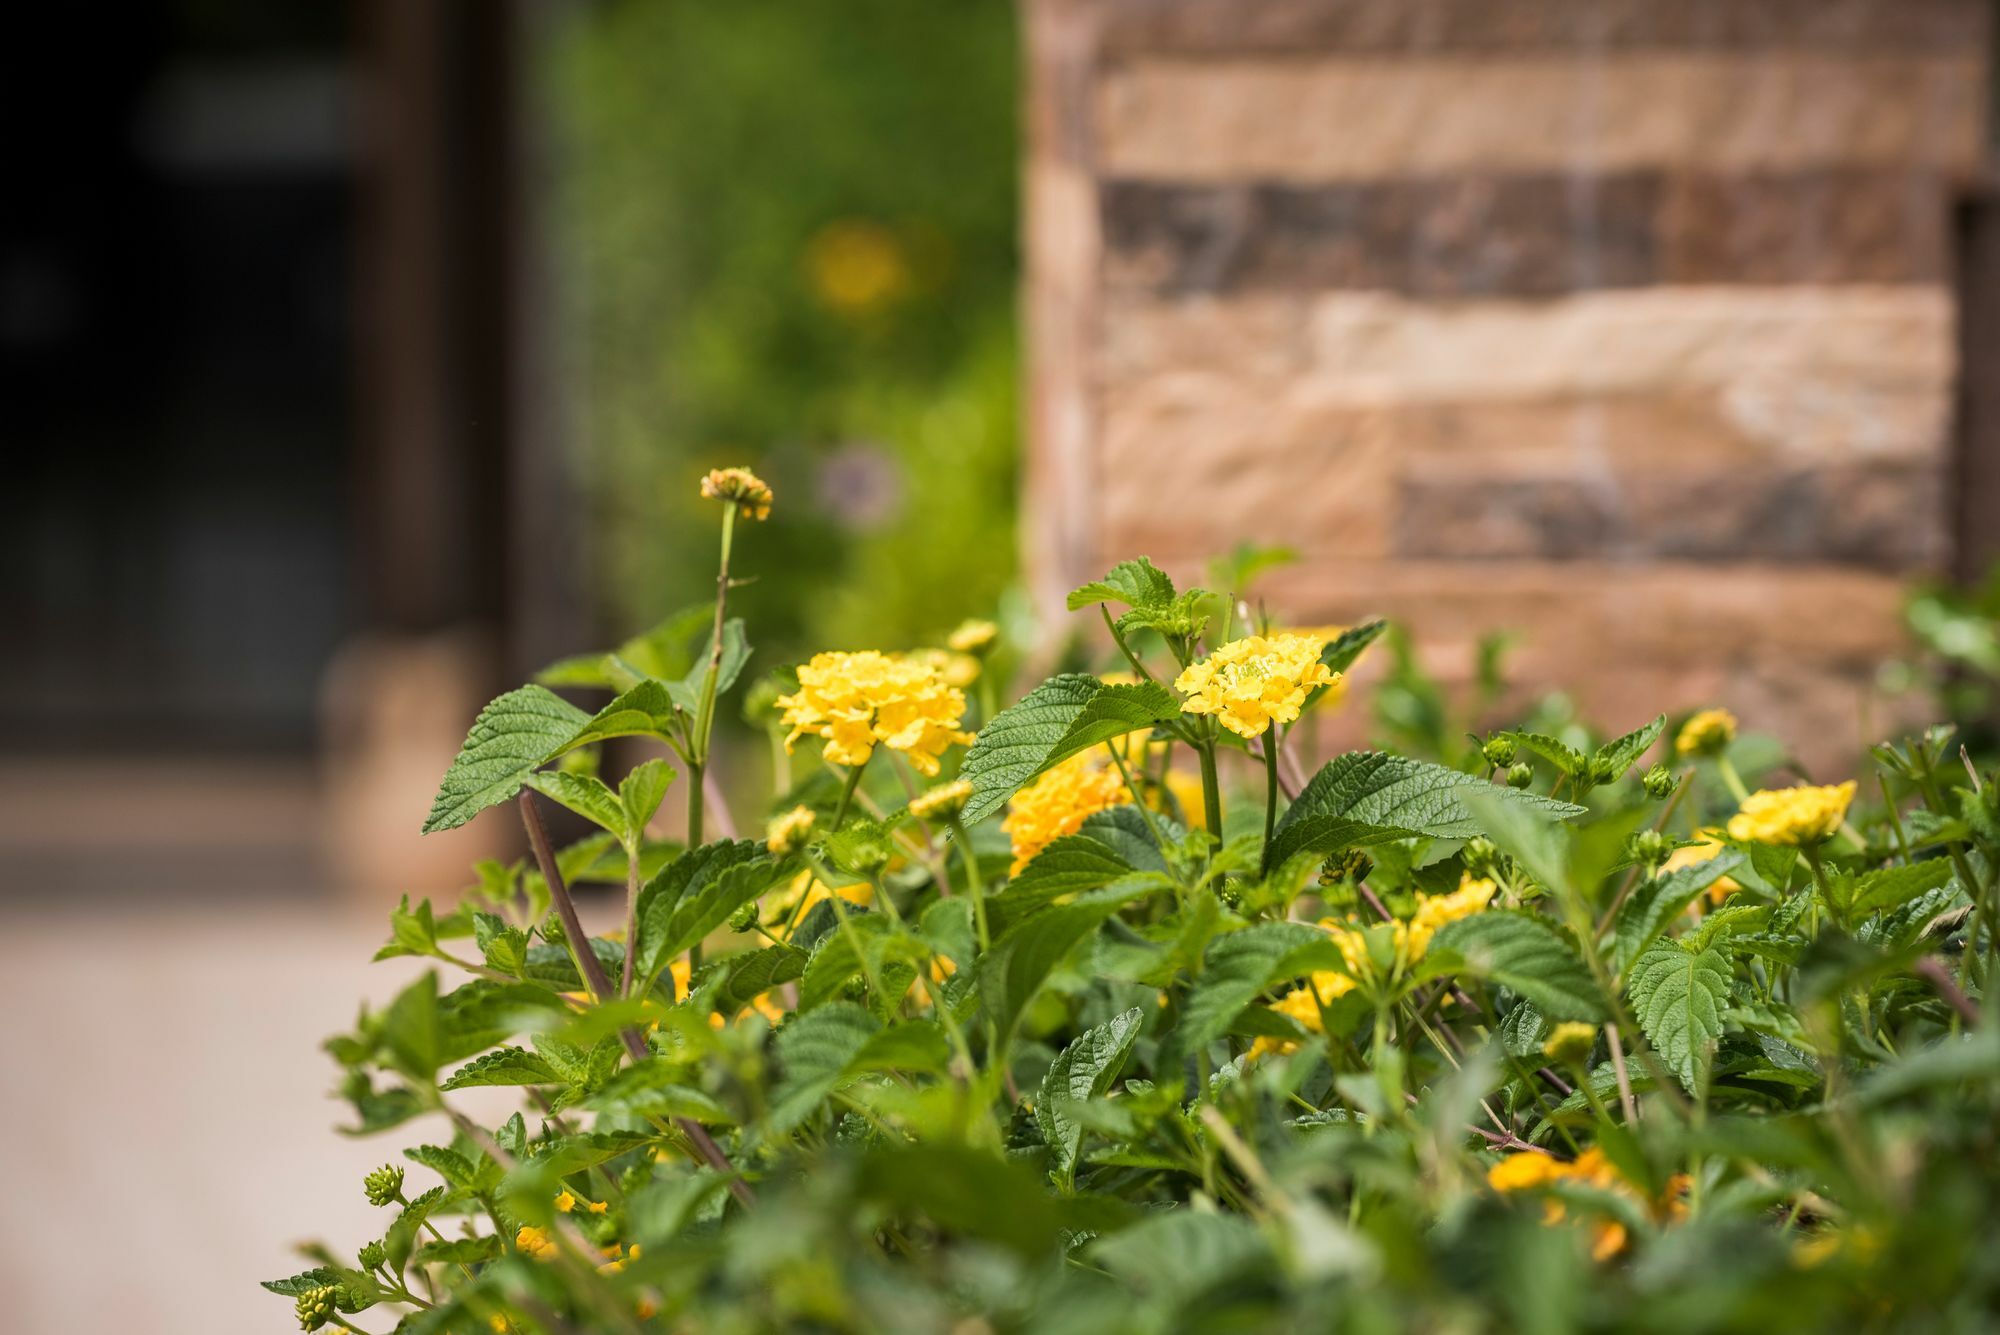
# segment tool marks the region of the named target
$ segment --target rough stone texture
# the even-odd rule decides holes
[[[1877,661],[1899,646],[1899,594],[1911,574],[1943,564],[1948,438],[1957,354],[1949,251],[1952,190],[1982,162],[1990,18],[1978,0],[1028,0],[1031,66],[1030,339],[1049,322],[1057,338],[1034,348],[1028,558],[1043,606],[1116,560],[1144,552],[1192,576],[1213,553],[1245,540],[1296,546],[1304,559],[1262,586],[1270,605],[1311,623],[1385,611],[1411,624],[1422,654],[1451,681],[1469,680],[1479,637],[1499,628],[1521,635],[1515,681],[1574,690],[1587,713],[1617,727],[1660,708],[1725,702],[1804,747],[1813,765],[1847,764],[1866,730],[1856,723]]]
[[[1114,179],[1103,186],[1104,281],[1111,289],[1171,296],[1312,288],[1378,290],[1416,297],[1546,296],[1590,289],[1672,284],[1908,283],[1941,281],[1946,271],[1945,188],[1934,172],[1814,169],[1775,177],[1630,171],[1586,179],[1555,173],[1412,178],[1303,187],[1278,185],[1187,185]]]
[[[1111,52],[1254,53],[1292,55],[1304,50],[1365,54],[1656,48],[1749,50],[1814,49],[1879,53],[1896,51],[1954,53],[1977,48],[1985,38],[1984,14],[1978,5],[1960,0],[1577,0],[1106,0],[1104,42]]]
[[[1591,58],[1367,60],[1334,58],[1286,61],[1143,59],[1105,69],[1098,96],[1096,133],[1105,175],[1168,181],[1318,183],[1415,175],[1514,172],[1613,172],[1651,168],[1771,172],[1830,166],[1921,167],[1970,172],[1982,151],[1983,67],[1981,55],[1851,56],[1771,52],[1754,54],[1617,54]]]

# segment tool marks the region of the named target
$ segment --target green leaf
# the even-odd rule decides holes
[[[420,1145],[403,1150],[405,1157],[436,1172],[448,1186],[457,1189],[471,1189],[475,1184],[476,1170],[472,1162],[457,1151],[449,1148],[430,1145]]]
[[[1685,1087],[1693,1093],[1704,1056],[1720,1039],[1723,1029],[1722,1013],[1729,997],[1731,973],[1727,956],[1715,947],[1691,952],[1669,941],[1652,946],[1633,963],[1625,983],[1636,1018],[1647,1039]]]
[[[1322,649],[1319,661],[1330,670],[1336,672],[1345,672],[1387,627],[1386,620],[1374,619],[1349,627]]]
[[[595,776],[570,773],[563,770],[532,772],[523,781],[530,787],[616,836],[623,837],[626,829],[626,816],[617,794]]]
[[[1176,595],[1175,585],[1167,575],[1144,556],[1118,564],[1100,580],[1086,584],[1070,592],[1067,598],[1068,610],[1075,611],[1099,602],[1122,602],[1135,608],[1160,606],[1171,603]]]
[[[431,1082],[442,1059],[442,1041],[438,1014],[437,975],[428,971],[397,995],[380,1018],[380,1039],[386,1051],[387,1062],[394,1069],[422,1084]]]
[[[1178,825],[1159,813],[1148,814],[1128,803],[1093,813],[1085,819],[1077,834],[1101,843],[1135,870],[1165,873],[1169,868],[1154,829],[1156,823],[1159,827],[1159,835],[1172,845],[1186,834]]]
[[[1481,832],[1479,823],[1463,799],[1470,792],[1554,819],[1582,814],[1583,808],[1519,790],[1497,786],[1446,767],[1383,752],[1348,752],[1321,768],[1279,820],[1270,858],[1274,865],[1302,851],[1328,851],[1418,834],[1460,840]]]
[[[1593,773],[1601,769],[1608,772],[1596,776],[1599,782],[1612,782],[1620,778],[1653,746],[1666,726],[1666,717],[1663,713],[1646,725],[1599,747],[1593,760]]]
[[[974,793],[962,815],[968,827],[996,812],[1015,792],[1054,765],[1094,745],[1178,718],[1179,702],[1172,692],[1154,682],[1109,686],[1086,674],[1065,674],[1051,678],[985,724],[966,756],[959,776],[973,783]]]
[[[1581,752],[1556,738],[1544,734],[1519,731],[1506,731],[1495,735],[1511,739],[1521,748],[1548,760],[1562,774],[1573,778],[1583,774],[1588,768],[1588,760]]]
[[[1606,1016],[1602,999],[1587,967],[1567,934],[1539,915],[1519,910],[1487,910],[1445,925],[1434,935],[1425,962],[1446,953],[1463,962],[1464,970],[1511,989],[1534,1004],[1550,1019],[1600,1021]]]
[[[493,914],[474,913],[475,940],[488,965],[505,973],[518,977],[524,974],[530,941],[525,932],[509,925]]]
[[[782,1073],[765,1124],[768,1135],[784,1135],[799,1126],[841,1082],[850,1064],[882,1026],[868,1011],[850,1003],[836,1002],[796,1016],[777,1031],[775,1046]]]
[[[1071,1188],[1083,1129],[1069,1114],[1066,1105],[1104,1097],[1126,1061],[1143,1023],[1143,1011],[1134,1007],[1083,1033],[1060,1053],[1042,1080],[1034,1112],[1050,1152],[1050,1173],[1065,1192]]]
[[[438,943],[437,928],[432,907],[428,899],[422,900],[414,911],[409,908],[409,898],[405,894],[397,908],[390,910],[391,940],[377,951],[373,958],[377,961],[404,956],[447,958]]]
[[[1225,1034],[1247,1006],[1279,980],[1307,971],[1293,960],[1301,950],[1322,944],[1332,945],[1326,932],[1304,923],[1268,921],[1220,937],[1209,946],[1201,970],[1184,1003],[1181,1021],[1171,1039],[1178,1052],[1192,1053]]]
[[[529,774],[568,746],[590,717],[540,686],[526,686],[498,697],[482,710],[441,784],[422,832],[431,833],[462,826],[481,810],[514,797]]]
[[[502,1247],[500,1238],[494,1234],[470,1238],[459,1238],[429,1242],[415,1248],[410,1259],[418,1265],[440,1264],[455,1265],[473,1265],[492,1260],[500,1254]]]
[[[685,1083],[689,1071],[681,1064],[653,1056],[619,1070],[588,1101],[588,1106],[603,1113],[642,1117],[681,1117],[709,1125],[727,1125],[735,1119],[714,1097]]]
[[[1207,623],[1207,617],[1200,610],[1209,595],[1203,589],[1190,589],[1164,603],[1136,606],[1116,619],[1115,627],[1121,635],[1146,628],[1168,636],[1185,637],[1199,635]]]
[[[343,1267],[321,1266],[278,1280],[260,1282],[260,1286],[275,1294],[295,1298],[315,1289],[331,1287],[336,1290],[335,1306],[342,1312],[354,1313],[387,1299],[389,1295],[374,1278],[361,1271]]]
[[[756,997],[787,982],[795,981],[802,976],[808,957],[807,953],[787,945],[775,945],[747,953],[728,962],[726,979],[713,998],[716,1009],[728,1016],[753,1003]]]
[[[1132,874],[1134,869],[1098,838],[1078,834],[1059,837],[1043,848],[987,905],[996,931],[1004,933],[1008,925],[1021,921],[1063,896],[1099,888]]]
[[[1144,889],[1116,885],[1084,895],[1068,904],[1051,907],[1009,930],[978,963],[978,987],[982,1003],[1004,1041],[1027,1005],[1058,963],[1123,905],[1142,893]]]
[[[383,1241],[391,1272],[400,1273],[406,1265],[414,1245],[418,1230],[431,1212],[445,1201],[446,1189],[442,1187],[433,1187],[414,1198],[399,1212],[384,1234]]]
[[[1950,881],[1952,876],[1951,863],[1943,857],[1864,873],[1853,881],[1847,912],[1856,919],[1895,909]]]
[[[805,1012],[835,999],[851,979],[872,972],[884,990],[871,998],[879,1010],[889,1011],[899,1004],[915,972],[915,965],[928,954],[927,946],[882,915],[848,907],[846,927],[837,927],[820,939],[805,969],[799,993],[799,1009]]]
[[[637,903],[638,936],[635,960],[636,976],[647,989],[672,960],[720,926],[742,905],[766,892],[798,870],[793,860],[772,860],[762,843],[744,840],[709,843],[682,855],[641,888]]]
[[[675,771],[662,760],[653,759],[634,767],[620,783],[618,794],[624,816],[627,839],[636,844],[662,803],[669,788],[676,776]]]
[[[515,1086],[557,1083],[562,1079],[542,1058],[517,1047],[504,1047],[479,1057],[456,1071],[441,1084],[440,1088],[445,1091],[478,1086]]]
[[[676,703],[667,683],[647,679],[625,691],[593,715],[582,721],[561,749],[567,749],[621,736],[643,736],[673,742],[676,722]]]
[[[696,637],[704,637],[713,620],[713,602],[704,602],[686,607],[610,652],[583,655],[559,661],[536,674],[536,680],[548,686],[576,686],[625,691],[647,678],[664,681],[684,677],[696,664]]]
[[[1745,855],[1731,851],[1647,881],[1622,905],[1614,929],[1612,971],[1619,974],[1685,912],[1686,907],[1717,881],[1747,862]]]
[[[1275,1267],[1268,1245],[1256,1227],[1240,1216],[1182,1208],[1154,1214],[1138,1224],[1090,1243],[1088,1256],[1127,1285],[1154,1298],[1168,1308],[1224,1286],[1243,1285],[1249,1292],[1251,1277]]]
[[[719,697],[734,684],[748,660],[750,652],[741,619],[731,618],[723,626],[722,649],[717,676],[716,693]],[[690,715],[698,714],[705,679],[709,669],[714,640],[712,635],[704,638],[701,655],[685,676],[678,680],[665,683],[672,698],[683,711]]]

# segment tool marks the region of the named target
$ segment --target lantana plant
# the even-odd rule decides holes
[[[1103,624],[1101,671],[1057,674],[998,709],[997,626],[972,618],[930,649],[827,651],[746,686],[746,713],[769,731],[778,789],[759,812],[731,812],[716,778],[715,724],[752,657],[728,602],[739,551],[779,506],[752,472],[730,468],[702,481],[721,518],[715,600],[608,651],[565,660],[485,708],[441,784],[425,830],[516,815],[530,852],[515,864],[485,863],[455,906],[400,906],[382,952],[438,965],[330,1043],[355,1133],[399,1142],[356,1189],[383,1212],[376,1235],[310,1247],[311,1268],[268,1284],[307,1329],[420,1332],[1353,1329],[1974,1329],[2000,1300],[1989,1237],[2000,1211],[2000,1037],[1991,996],[2000,786],[1937,729],[1868,756],[1865,782],[1746,784],[1789,762],[1718,707],[1608,737],[1502,728],[1437,756],[1356,750],[1314,764],[1315,712],[1337,702],[1384,623],[1313,629],[1275,621],[1241,586],[1187,590],[1139,558],[1070,595]],[[577,907],[578,888],[622,897],[621,925],[592,934]],[[608,776],[601,744],[638,737],[664,753]],[[558,847],[543,816],[553,803],[597,829]],[[678,788],[684,843],[653,833]],[[478,1087],[518,1092],[518,1108],[496,1121]]]

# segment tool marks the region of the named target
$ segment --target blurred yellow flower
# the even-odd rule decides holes
[[[800,805],[770,821],[767,827],[767,848],[774,855],[782,857],[797,851],[815,824],[816,816],[810,808]]]
[[[1684,1197],[1691,1183],[1685,1174],[1670,1178],[1659,1201],[1646,1201],[1595,1145],[1566,1163],[1546,1154],[1526,1151],[1504,1156],[1487,1170],[1488,1185],[1500,1193],[1546,1189],[1560,1182],[1570,1182],[1637,1200],[1657,1219],[1676,1222],[1686,1216]],[[1599,1217],[1592,1221],[1592,1259],[1602,1263],[1621,1252],[1629,1241],[1626,1226],[1613,1218]],[[1567,1213],[1564,1201],[1551,1199],[1545,1202],[1543,1220],[1548,1225],[1561,1224]]]
[[[780,923],[772,932],[780,940],[788,940],[791,924],[800,921],[817,904],[831,897],[835,892],[814,876],[810,869],[797,874],[784,890],[770,900],[768,907],[776,912]],[[864,882],[840,887],[837,893],[843,902],[866,907],[873,904],[874,890],[870,884]]]
[[[850,653],[823,652],[798,669],[799,690],[778,700],[783,722],[792,729],[785,743],[789,751],[803,735],[824,737],[826,760],[851,767],[865,764],[877,743],[903,753],[919,773],[934,777],[939,771],[939,756],[952,744],[970,744],[973,735],[959,727],[967,704],[963,692],[944,681],[932,665],[871,650]]]
[[[1173,685],[1186,699],[1181,706],[1184,713],[1214,716],[1231,731],[1247,739],[1260,736],[1273,724],[1295,722],[1308,694],[1316,687],[1330,684],[1335,676],[1318,660],[1325,641],[1319,637],[1285,633],[1267,637],[1254,635],[1231,642],[1183,671]]]
[[[1684,723],[1675,740],[1675,751],[1682,756],[1719,754],[1736,736],[1738,724],[1734,715],[1725,709],[1706,709],[1693,714]]]
[[[1162,780],[1180,809],[1183,822],[1189,830],[1204,828],[1206,819],[1205,795],[1199,775],[1177,769],[1169,769]]]
[[[965,806],[972,796],[972,784],[967,780],[961,779],[929,789],[911,800],[907,810],[919,820],[947,819]]]
[[[1674,850],[1662,865],[1662,873],[1667,874],[1705,863],[1727,850],[1720,840],[1721,831],[1713,828],[1697,831],[1697,842]],[[1726,874],[1713,882],[1708,889],[1707,898],[1711,904],[1719,904],[1742,887]]]
[[[1010,836],[1014,857],[1011,874],[1018,874],[1036,854],[1056,838],[1077,832],[1088,815],[1130,801],[1128,790],[1116,772],[1103,768],[1094,754],[1085,751],[1062,762],[1014,795],[1009,814],[1002,823],[1002,829]]]
[[[1542,1047],[1543,1056],[1553,1061],[1568,1063],[1585,1061],[1594,1045],[1597,1033],[1596,1026],[1583,1022],[1566,1021],[1554,1025]]]
[[[979,619],[967,619],[947,636],[947,647],[955,652],[983,657],[995,644],[998,636],[998,627],[993,621]]]
[[[705,498],[722,500],[732,504],[749,517],[761,521],[768,518],[774,498],[771,488],[747,468],[712,469],[700,483],[701,495]]]
[[[1785,846],[1797,846],[1820,843],[1837,831],[1844,820],[1857,786],[1852,779],[1838,785],[1797,787],[1753,793],[1742,802],[1738,813],[1728,821],[1727,834],[1738,840]]]
[[[932,667],[946,684],[953,687],[962,688],[972,685],[980,676],[982,667],[978,658],[968,653],[932,648],[915,650],[908,657],[912,660]]]
[[[517,1231],[515,1242],[516,1248],[537,1260],[552,1260],[557,1252],[556,1246],[545,1231],[537,1227],[524,1225]]]
[[[807,271],[815,294],[826,307],[846,315],[866,314],[899,298],[911,288],[913,275],[903,245],[891,228],[867,219],[844,219],[825,224],[809,241],[806,256]]]

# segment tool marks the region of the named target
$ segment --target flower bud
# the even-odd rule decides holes
[[[1617,764],[1610,757],[1593,757],[1588,766],[1588,777],[1593,784],[1603,784],[1615,781],[1618,776]]]
[[[1511,788],[1525,789],[1532,783],[1534,775],[1533,767],[1526,762],[1516,762],[1507,770],[1506,781]]]
[[[1461,851],[1461,859],[1466,875],[1476,878],[1490,878],[1500,862],[1501,855],[1497,847],[1488,839],[1483,836],[1475,836],[1466,842]]]
[[[1653,800],[1663,800],[1670,796],[1677,784],[1677,780],[1671,771],[1663,764],[1656,763],[1643,774],[1641,781],[1645,791]]]
[[[391,1165],[385,1165],[364,1177],[364,1191],[369,1204],[380,1207],[393,1203],[400,1197],[404,1180],[404,1173],[401,1168]]]
[[[1651,865],[1664,861],[1674,847],[1674,840],[1654,830],[1640,830],[1631,835],[1626,845],[1633,861]]]
[[[1482,747],[1482,754],[1490,766],[1497,768],[1512,765],[1518,752],[1517,743],[1512,737],[1497,735],[1488,739]]]
[[[1318,879],[1322,885],[1363,882],[1372,873],[1374,866],[1372,859],[1359,849],[1350,849],[1326,859],[1320,870]]]
[[[334,1314],[337,1290],[330,1286],[323,1286],[302,1292],[295,1301],[295,1311],[302,1330],[308,1332],[316,1330],[327,1324]]]
[[[543,918],[538,932],[547,943],[560,947],[566,945],[567,941],[566,933],[558,913],[552,910]]]
[[[1554,1026],[1542,1048],[1543,1055],[1550,1060],[1564,1065],[1581,1067],[1587,1061],[1594,1047],[1597,1036],[1596,1027],[1586,1022],[1561,1022]]]
[[[729,918],[728,925],[732,931],[741,933],[750,931],[757,921],[760,907],[757,901],[751,900],[738,908]]]
[[[805,844],[815,825],[816,815],[811,808],[799,805],[773,819],[766,828],[766,846],[774,856],[783,857],[798,851]]]
[[[947,646],[955,652],[983,657],[990,652],[997,642],[999,628],[990,620],[970,619],[961,623],[947,638]]]
[[[386,1264],[386,1251],[383,1241],[377,1240],[363,1245],[359,1250],[357,1258],[362,1269],[373,1270]]]

